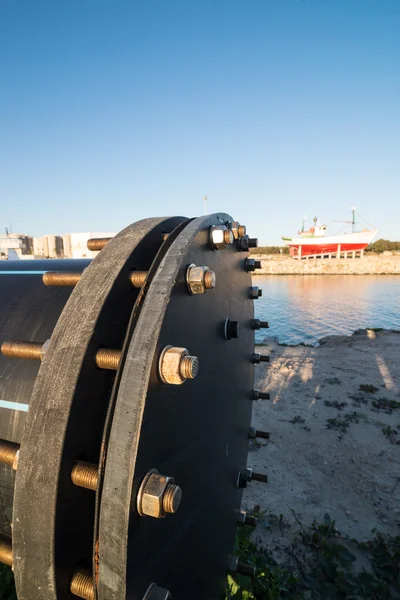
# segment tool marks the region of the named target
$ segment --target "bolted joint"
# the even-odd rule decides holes
[[[161,353],[159,361],[159,375],[164,384],[165,383],[175,385],[179,385],[183,383],[188,379],[193,379],[197,376],[199,369],[199,359],[195,356],[190,356],[187,349],[178,347],[166,346]]]
[[[245,261],[244,266],[246,271],[249,272],[253,272],[257,269],[261,269],[262,267],[261,261],[250,258],[246,258]]]
[[[262,290],[260,289],[256,286],[251,286],[250,289],[250,298],[254,300],[255,300],[262,296]]]
[[[212,226],[210,230],[210,242],[212,247],[217,250],[223,250],[228,245],[232,243],[234,238],[232,231],[227,228],[226,226],[222,225]]]
[[[230,572],[239,574],[254,578],[256,574],[256,567],[247,563],[240,562],[237,556],[230,556],[229,561],[229,568],[228,566]]]
[[[172,596],[170,592],[164,588],[161,588],[154,583],[152,583],[147,590],[142,600],[172,600]]]
[[[226,340],[237,339],[239,336],[239,322],[237,321],[233,321],[229,319],[225,319],[227,320],[224,323],[224,336]]]
[[[270,356],[268,355],[263,355],[259,353],[253,353],[252,358],[253,365],[254,364],[258,364],[262,362],[270,362]]]
[[[137,498],[137,507],[138,513],[142,516],[150,516],[154,518],[164,518],[168,512],[171,514],[176,513],[180,505],[182,494],[181,488],[174,483],[174,478],[160,474],[156,469],[152,469],[146,475],[140,487]]]
[[[238,239],[238,247],[240,251],[245,252],[249,251],[250,248],[255,248],[258,246],[258,242],[257,238],[251,238],[250,239],[248,235],[246,235]]]
[[[251,468],[247,468],[238,472],[237,483],[237,485],[236,483],[238,489],[243,489],[247,487],[247,483],[251,482],[252,472],[253,472]]]
[[[268,483],[268,476],[264,474],[253,472],[251,478],[251,480],[256,481],[267,483]]]
[[[249,526],[256,527],[258,523],[258,519],[255,517],[247,514],[247,512],[243,510],[241,510],[238,517],[238,523],[243,524]]]
[[[249,438],[252,439],[262,438],[263,439],[268,439],[270,438],[270,434],[271,433],[260,430],[258,430],[254,427],[250,427],[249,432]]]
[[[211,270],[206,266],[197,266],[191,263],[186,270],[186,281],[189,292],[193,295],[206,293],[205,292],[209,289],[215,288],[216,282],[216,277],[215,272]]]
[[[252,398],[253,400],[257,400],[261,399],[268,400],[270,399],[270,394],[266,392],[261,392],[261,391],[257,389],[253,389],[252,392]]]
[[[269,328],[269,323],[266,321],[262,321],[258,319],[253,319],[253,328],[254,330],[258,330],[264,328]]]
[[[231,221],[226,224],[228,228],[232,231],[234,239],[236,240],[246,235],[246,226],[242,225],[237,221]]]

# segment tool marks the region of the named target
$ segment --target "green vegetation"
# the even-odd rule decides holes
[[[351,423],[359,423],[359,419],[363,416],[355,411],[354,412],[345,414],[343,419],[339,418],[340,417],[327,419],[326,429],[333,429],[338,431],[342,433],[346,433]]]
[[[390,413],[394,410],[400,409],[400,402],[394,400],[390,400],[385,398],[380,398],[376,400],[373,400],[372,403],[373,407],[377,409],[386,411]]]
[[[371,384],[360,384],[359,389],[361,391],[368,393],[375,393],[380,390],[379,389]]]
[[[293,543],[286,549],[284,561],[278,564],[269,549],[251,538],[252,529],[245,527],[238,530],[237,536],[236,553],[241,561],[257,566],[256,576],[253,580],[243,576],[229,576],[225,599],[248,600],[387,600],[400,597],[399,563],[400,559],[400,536],[387,536],[377,533],[371,541],[361,543],[356,540],[343,537],[336,529],[335,523],[327,513],[323,523],[314,522],[309,528],[305,528],[300,521],[296,519],[298,529],[295,533]],[[281,514],[279,522],[284,526],[288,524]]]
[[[336,401],[324,401],[324,404],[325,406],[334,408],[340,411],[341,410],[345,407],[347,406],[347,402],[339,402],[335,400]]]
[[[366,250],[378,253],[381,253],[385,251],[400,251],[400,242],[392,242],[388,240],[383,239],[379,239],[373,243],[368,246]]]
[[[11,567],[10,567],[1,563],[0,568],[0,600],[17,600],[14,582],[14,576]]]
[[[261,255],[271,255],[275,254],[280,255],[280,254],[287,255],[289,254],[289,247],[287,246],[258,246],[260,247],[250,249],[250,254]]]

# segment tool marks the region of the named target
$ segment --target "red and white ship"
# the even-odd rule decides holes
[[[377,229],[363,229],[360,231],[355,231],[356,226],[355,213],[355,210],[352,211],[352,221],[344,221],[352,224],[352,233],[344,233],[330,236],[326,236],[327,225],[321,225],[316,216],[313,221],[313,225],[307,232],[304,228],[304,220],[302,230],[298,232],[298,237],[282,237],[289,247],[291,256],[298,259],[314,257],[322,257],[326,255],[330,257],[334,256],[339,259],[341,255],[347,256],[349,252],[354,258],[356,251],[362,256],[364,250],[371,242],[377,233]]]

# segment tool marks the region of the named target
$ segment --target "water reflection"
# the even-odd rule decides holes
[[[258,276],[254,278],[254,283],[263,289],[263,296],[255,302],[255,311],[258,318],[269,321],[270,329],[256,332],[256,341],[262,341],[265,337],[274,336],[282,343],[296,344],[301,342],[316,343],[322,336],[336,334],[348,334],[359,328],[374,327],[390,328],[400,330],[400,277],[392,276],[358,276],[342,275],[322,276],[309,275],[305,276]]]

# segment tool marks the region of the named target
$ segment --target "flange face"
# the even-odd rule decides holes
[[[140,291],[130,285],[129,273],[132,269],[147,270],[162,243],[162,233],[173,229],[182,219],[168,219],[146,219],[128,227],[112,239],[86,270],[71,295],[52,334],[50,344],[40,368],[32,396],[23,437],[16,480],[13,517],[13,563],[19,600],[63,600],[71,597],[69,589],[72,574],[79,563],[91,566],[95,494],[71,483],[71,472],[74,462],[79,458],[98,464],[104,423],[111,391],[116,372],[97,368],[93,357],[100,347],[121,349],[131,313]]]
[[[224,588],[229,555],[232,550],[241,500],[241,491],[236,488],[237,472],[246,467],[252,407],[250,397],[254,373],[252,354],[254,350],[253,303],[249,298],[250,276],[244,269],[245,254],[238,251],[236,242],[221,250],[212,250],[208,239],[211,225],[221,225],[233,219],[226,214],[195,219],[179,235],[166,253],[147,291],[131,341],[121,378],[109,443],[100,514],[98,600],[141,600],[152,582],[170,591],[174,600],[213,600],[219,598]],[[151,468],[173,478],[184,494],[179,510],[163,519],[139,516],[136,506],[137,493],[144,478]],[[200,370],[196,378],[179,385],[163,384],[158,374],[159,356],[167,345],[184,348],[199,358]],[[206,294],[192,295],[188,292],[185,279],[187,266],[192,263],[207,266],[216,273],[216,287]],[[228,318],[239,323],[239,338],[226,340],[225,323]]]

